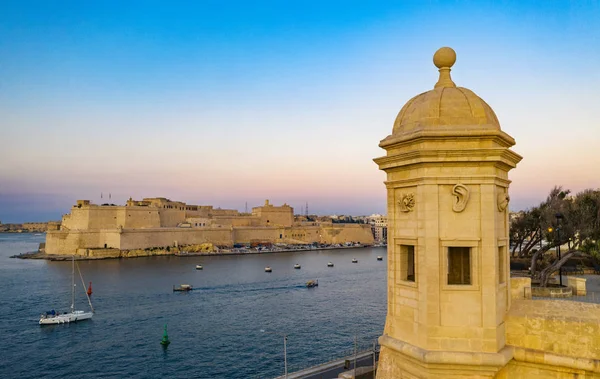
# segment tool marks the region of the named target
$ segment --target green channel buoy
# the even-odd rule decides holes
[[[170,343],[167,331],[167,326],[165,323],[164,333],[161,341],[161,345],[165,346],[165,347],[169,345]]]

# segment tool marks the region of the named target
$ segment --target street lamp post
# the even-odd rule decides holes
[[[284,378],[287,379],[288,377],[287,356],[287,335],[284,333],[275,332],[267,331],[263,329],[259,330],[264,333],[275,334],[283,337],[284,351]]]
[[[560,262],[561,257],[560,244],[561,246],[560,233],[560,222],[563,218],[563,215],[560,213],[556,213],[555,218],[556,216],[557,225],[556,229],[557,235],[557,253],[558,259]],[[562,267],[563,266],[559,267],[559,283],[562,288]]]

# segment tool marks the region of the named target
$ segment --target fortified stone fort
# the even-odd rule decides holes
[[[129,199],[124,206],[110,204],[96,205],[87,200],[78,200],[69,213],[63,216],[61,223],[51,225],[53,230],[48,230],[46,239],[45,252],[52,255],[77,255],[88,256],[97,249],[127,250],[208,243],[229,248],[235,244],[268,243],[303,244],[312,243],[340,244],[348,242],[355,242],[363,244],[373,244],[373,237],[370,225],[358,224],[336,224],[320,221],[294,221],[294,209],[286,204],[275,206],[266,201],[264,205],[252,208],[252,213],[241,213],[237,210],[216,208],[205,205],[192,205],[159,197],[140,200]]]

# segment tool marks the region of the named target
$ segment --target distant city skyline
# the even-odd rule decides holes
[[[451,74],[457,85],[473,90],[495,110],[503,130],[516,139],[514,150],[525,158],[511,173],[510,210],[524,209],[540,203],[555,184],[575,191],[600,187],[600,160],[597,104],[600,97],[600,75],[597,70],[600,2],[446,2],[368,3],[347,1],[287,3],[258,2],[210,2],[168,3],[106,1],[90,5],[77,2],[8,1],[0,6],[0,214],[2,223],[57,220],[80,198],[100,203],[100,193],[112,194],[112,202],[122,204],[129,198],[158,197],[235,209],[260,205],[268,198],[273,204],[289,203],[298,214],[307,201],[311,214],[386,214],[385,176],[371,160],[385,154],[377,143],[391,133],[395,117],[409,98],[433,88],[438,76],[431,57],[440,46],[452,46],[458,55]]]

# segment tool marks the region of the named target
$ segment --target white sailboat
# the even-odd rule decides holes
[[[61,324],[84,320],[92,318],[94,311],[93,307],[80,271],[78,266],[79,273],[83,286],[91,311],[87,311],[75,310],[75,288],[74,277],[75,261],[73,255],[72,266],[72,301],[71,303],[70,312],[61,314],[58,312],[47,312],[41,315],[39,322],[40,325]]]

